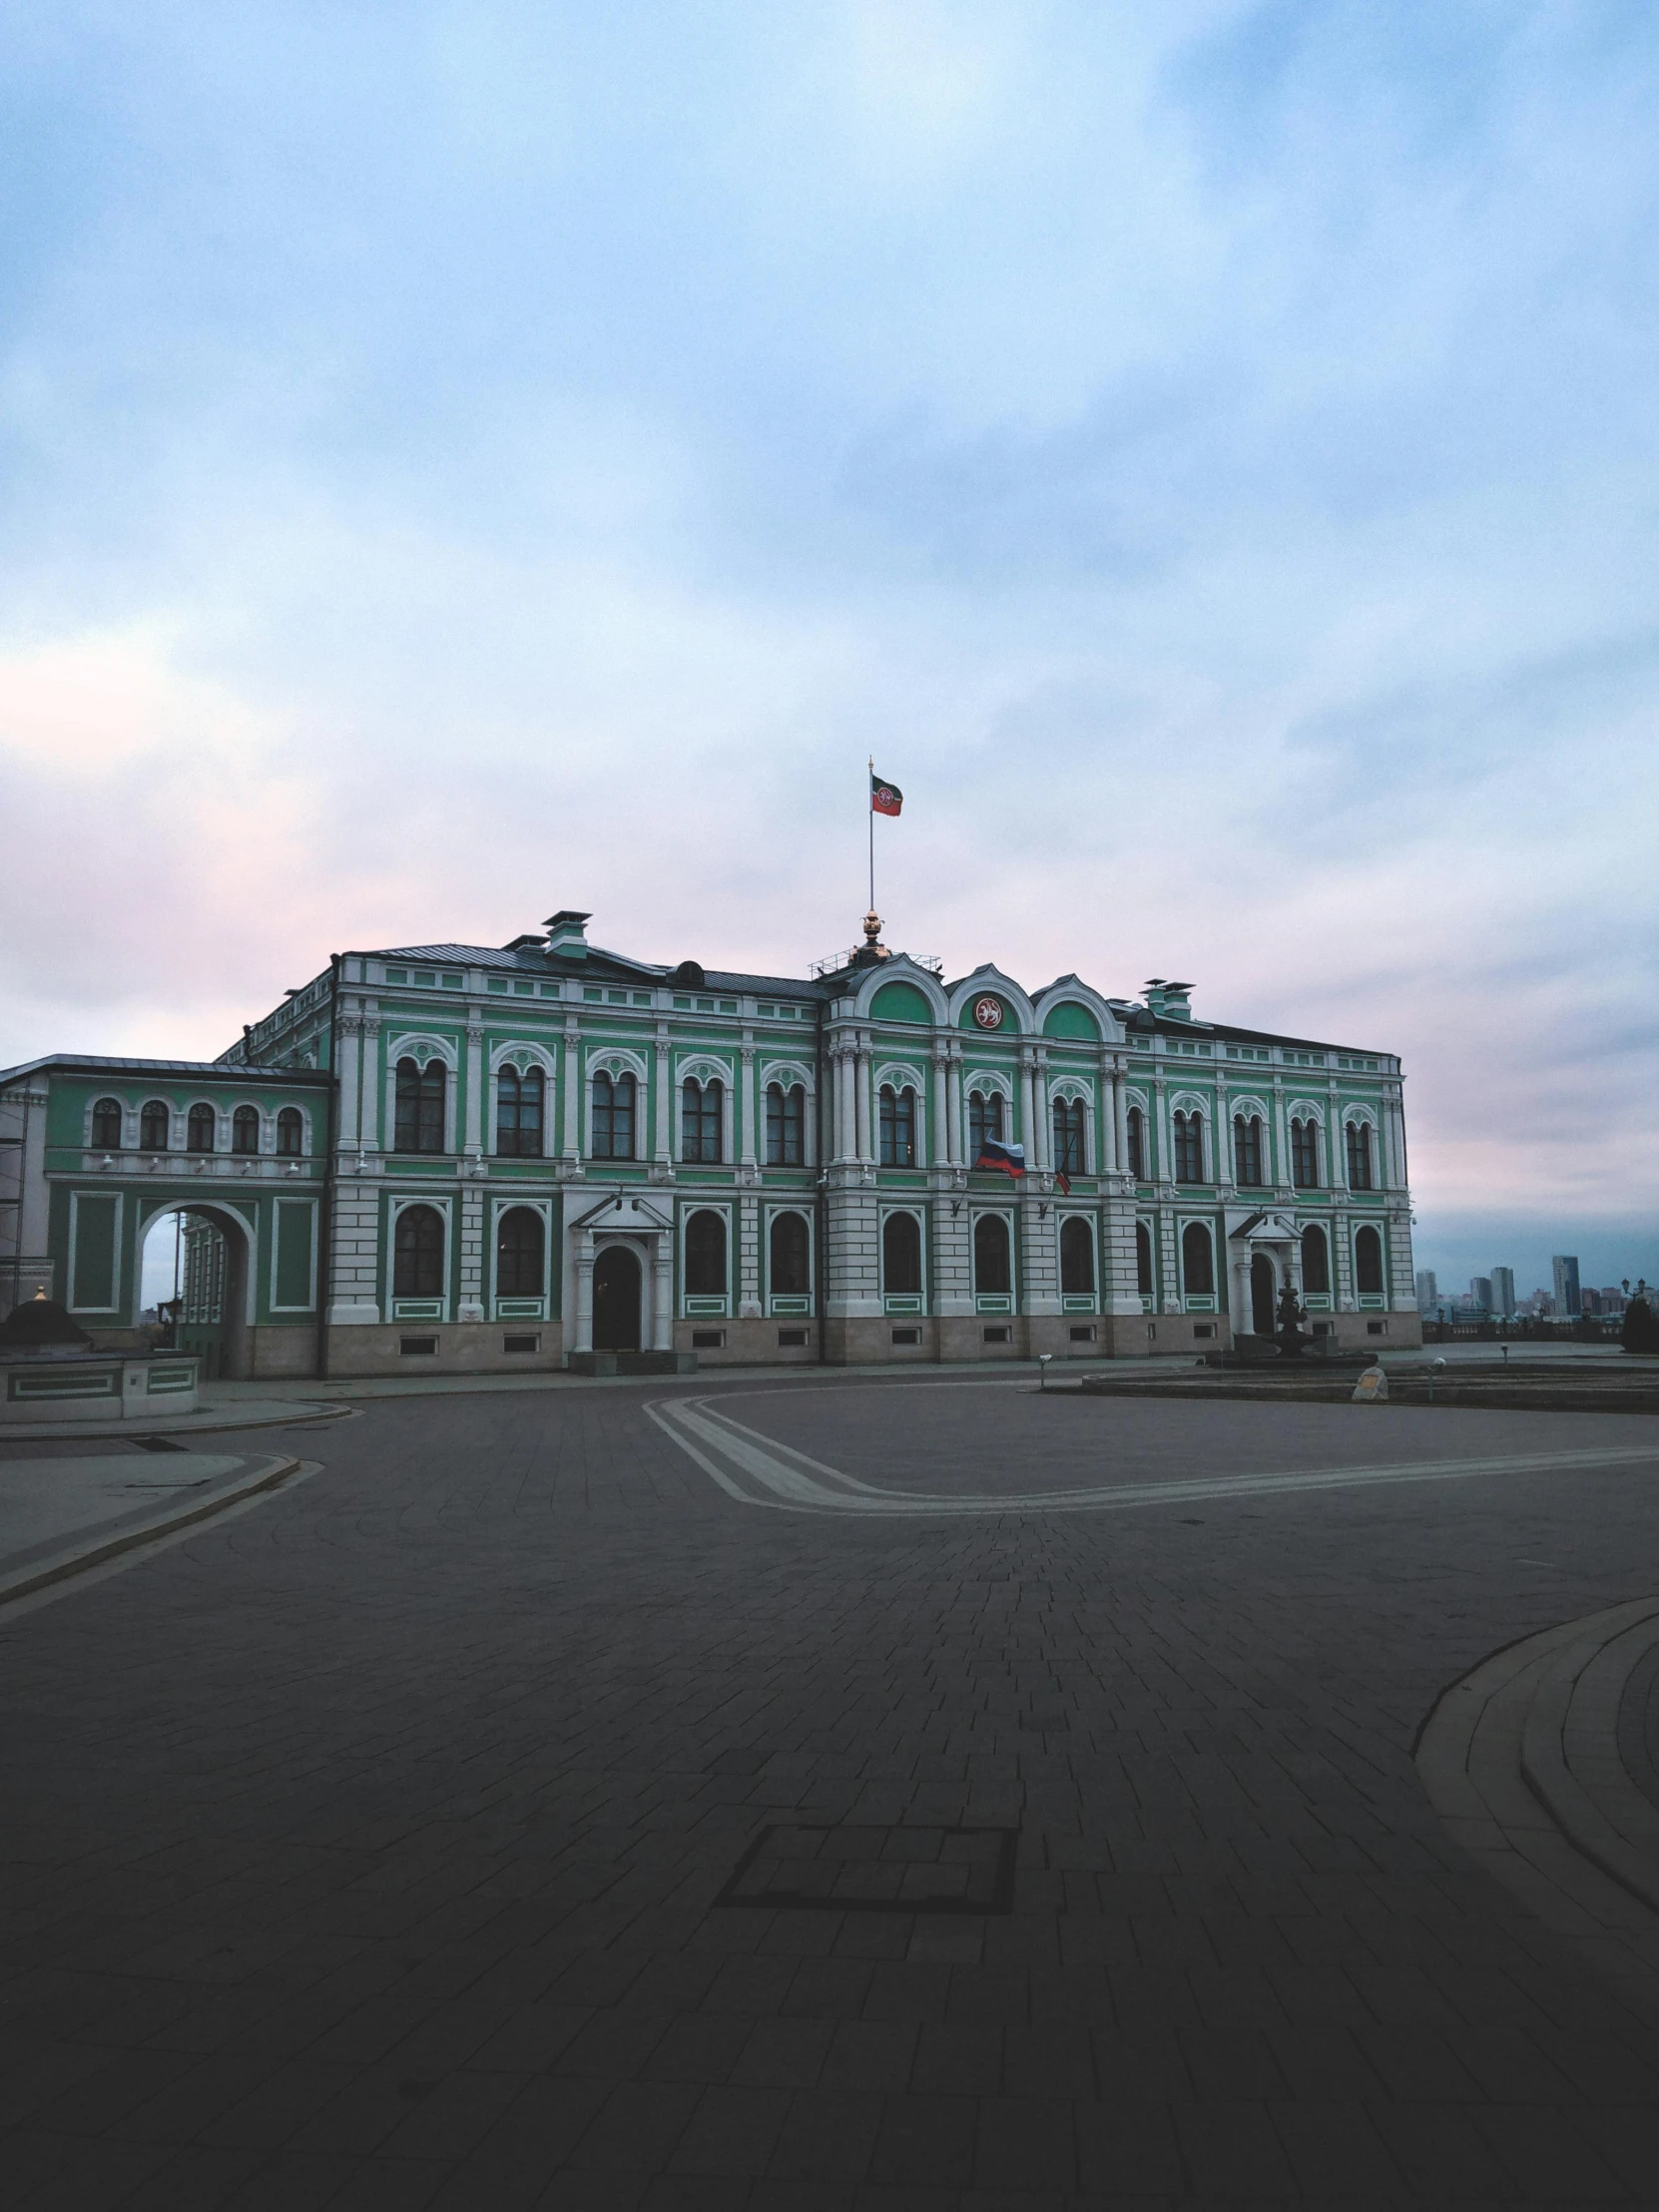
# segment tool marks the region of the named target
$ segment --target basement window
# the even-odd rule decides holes
[[[724,1349],[727,1334],[721,1330],[700,1330],[692,1332],[692,1346],[695,1351]]]
[[[804,1329],[783,1329],[778,1332],[778,1344],[780,1348],[791,1348],[796,1349],[805,1348],[809,1341],[809,1332]]]
[[[921,1342],[921,1333],[919,1328],[894,1328],[891,1332],[891,1343],[895,1346],[919,1346]]]
[[[511,1355],[536,1354],[540,1349],[539,1333],[508,1333],[503,1337],[503,1353]]]
[[[986,1327],[983,1332],[983,1342],[988,1345],[995,1344],[1011,1344],[1012,1332],[1009,1326],[998,1326],[996,1327]]]
[[[400,1340],[400,1355],[428,1357],[437,1355],[438,1341],[435,1336],[403,1336]]]

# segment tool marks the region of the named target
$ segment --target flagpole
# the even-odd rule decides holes
[[[868,777],[866,781],[866,806],[869,818],[868,830],[869,841],[869,912],[875,912],[873,880],[873,756],[868,757]]]

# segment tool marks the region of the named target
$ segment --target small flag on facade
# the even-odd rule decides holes
[[[897,787],[879,778],[871,770],[871,812],[890,817],[899,817],[902,805],[902,793]]]
[[[1020,1179],[1026,1172],[1023,1145],[1005,1143],[988,1135],[981,1139],[978,1155],[974,1163],[975,1169],[994,1169],[1005,1173],[1012,1179]]]
[[[1068,1174],[1062,1169],[1055,1172],[1055,1182],[1062,1195],[1069,1197],[1071,1193],[1071,1185]]]

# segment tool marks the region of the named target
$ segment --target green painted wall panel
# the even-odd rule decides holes
[[[881,986],[873,996],[870,1006],[870,1015],[872,1019],[914,1024],[930,1025],[933,1019],[932,1008],[921,990],[907,981],[895,980]]]
[[[120,1200],[115,1194],[80,1194],[75,1204],[70,1303],[73,1311],[110,1312],[116,1305],[117,1234]]]
[[[309,1203],[277,1201],[276,1209],[276,1305],[281,1308],[309,1308],[312,1300],[311,1281],[312,1208]]]
[[[1043,1023],[1043,1034],[1050,1037],[1075,1039],[1098,1042],[1100,1038],[1099,1024],[1088,1009],[1073,1002],[1061,1002],[1049,1009]]]

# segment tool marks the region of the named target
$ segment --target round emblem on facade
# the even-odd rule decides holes
[[[1001,1002],[995,997],[985,996],[976,1000],[973,1011],[973,1018],[977,1026],[986,1030],[998,1029],[1003,1022],[1004,1012]]]

